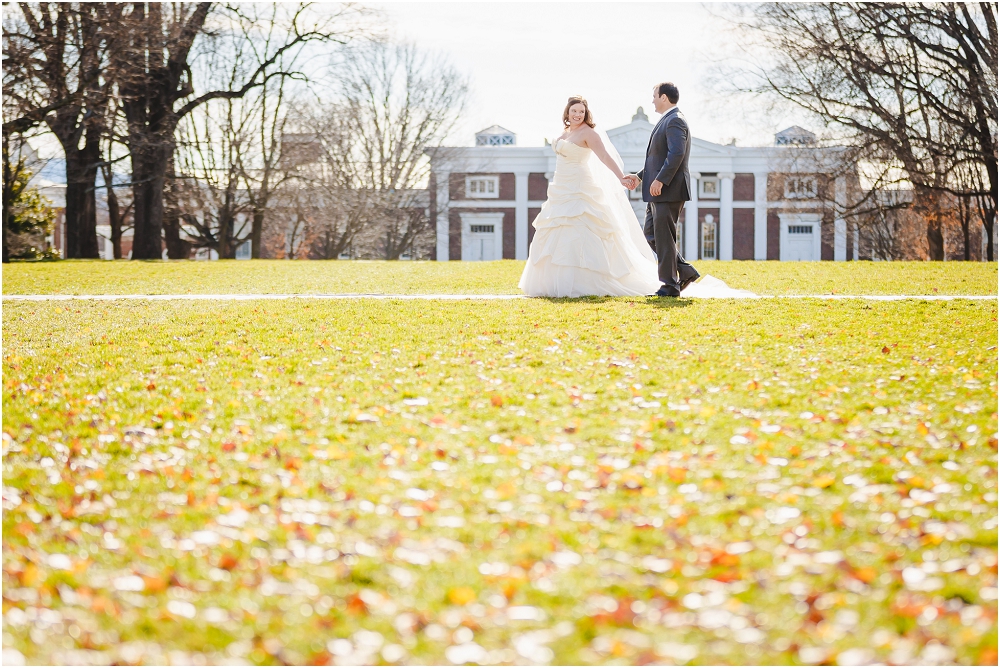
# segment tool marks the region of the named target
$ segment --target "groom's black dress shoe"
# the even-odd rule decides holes
[[[658,297],[680,297],[680,290],[663,285],[653,296]]]
[[[689,285],[693,282],[700,278],[700,274],[696,271],[693,275],[681,280],[679,288],[681,292]]]

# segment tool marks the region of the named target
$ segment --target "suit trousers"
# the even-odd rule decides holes
[[[683,200],[674,202],[651,202],[647,203],[644,231],[645,238],[657,257],[659,281],[669,289],[679,289],[680,282],[690,277],[697,275],[697,271],[683,258],[677,246],[677,225],[684,204]]]

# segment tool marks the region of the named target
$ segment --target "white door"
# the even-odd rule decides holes
[[[815,243],[814,242],[814,234],[818,234],[817,225],[815,224],[788,225],[787,244],[787,259],[793,261],[814,261],[820,259],[814,256]]]
[[[493,225],[472,225],[467,241],[468,245],[469,255],[468,260],[473,261],[489,261],[495,259],[494,248],[494,242],[495,234]]]
[[[462,254],[462,261],[490,261],[502,259],[502,214],[469,214],[463,213]]]

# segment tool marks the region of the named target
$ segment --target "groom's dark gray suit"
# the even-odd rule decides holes
[[[642,182],[642,196],[647,205],[644,232],[647,241],[658,257],[658,278],[668,290],[679,290],[680,283],[699,274],[682,256],[677,247],[677,225],[684,202],[690,199],[688,160],[692,143],[687,121],[676,106],[667,111],[654,128],[648,144],[644,168],[636,174]],[[656,197],[650,194],[650,185],[654,179],[663,184],[660,194]]]

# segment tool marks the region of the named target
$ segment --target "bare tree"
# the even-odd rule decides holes
[[[927,242],[930,259],[944,259],[942,196],[963,194],[964,189],[951,178],[955,163],[971,161],[978,164],[986,176],[983,190],[975,194],[988,197],[996,212],[997,192],[997,3],[769,3],[745,7],[741,18],[750,52],[758,57],[746,89],[771,94],[796,104],[841,133],[840,138],[857,147],[872,147],[875,160],[889,157],[904,170],[914,192],[913,208],[927,221]]]
[[[239,101],[225,100],[218,104],[206,105],[200,110],[187,116],[181,123],[178,134],[177,168],[172,178],[171,189],[177,199],[176,204],[182,226],[193,247],[214,249],[221,259],[233,259],[238,246],[249,238],[248,203],[239,168],[239,156],[248,142],[247,136],[253,128],[249,127],[247,115],[241,113]]]
[[[37,108],[34,118],[42,118],[60,142],[65,154],[66,178],[65,214],[66,234],[66,256],[72,258],[99,258],[96,228],[95,182],[101,159],[101,147],[112,84],[107,71],[109,66],[106,5],[99,3],[19,3],[19,13],[5,21],[5,49],[26,58],[28,71],[18,86],[13,86],[9,93],[24,98],[28,105]]]
[[[288,165],[294,161],[284,154],[284,142],[289,115],[289,106],[296,103],[288,99],[289,85],[294,78],[282,76],[269,79],[248,98],[247,113],[255,115],[254,128],[245,148],[238,156],[240,173],[246,189],[251,218],[251,258],[261,258],[264,228],[276,198],[284,186],[295,175]],[[241,15],[241,30],[255,61],[260,61],[282,37],[282,25],[275,20],[261,21],[257,15]],[[295,71],[298,67],[298,60],[302,55],[301,50],[283,53],[275,65],[281,71]],[[268,26],[266,31],[259,30],[262,24]]]
[[[432,224],[428,217],[426,188],[430,165],[424,151],[445,141],[465,109],[469,85],[447,62],[430,56],[409,44],[371,42],[344,49],[334,63],[338,82],[335,101],[296,119],[321,147],[323,169],[302,176],[322,192],[322,202],[339,212],[327,218],[327,228],[320,236],[325,257],[336,257],[352,246],[357,254],[397,260],[404,253],[427,251],[433,244]]]
[[[117,39],[113,52],[114,70],[128,126],[133,173],[135,231],[133,259],[160,258],[164,215],[164,187],[175,145],[174,134],[180,119],[211,100],[241,98],[274,78],[300,75],[301,71],[281,69],[291,53],[313,43],[345,42],[367,29],[356,20],[368,11],[348,4],[320,14],[311,11],[307,4],[283,5],[222,6],[207,2],[162,4],[150,2],[120,5],[120,15],[116,17]],[[252,52],[256,59],[243,78],[226,88],[211,89],[198,95],[191,61],[196,40],[202,35],[237,36],[227,41],[233,57],[246,55],[251,47],[242,37],[242,27],[253,27],[258,19],[281,24],[281,38],[269,43],[266,50]]]

